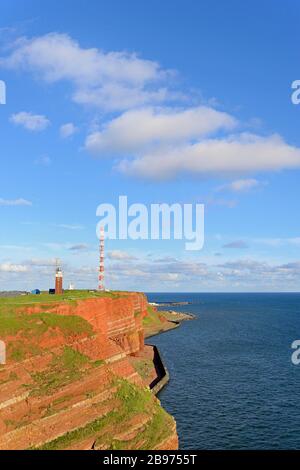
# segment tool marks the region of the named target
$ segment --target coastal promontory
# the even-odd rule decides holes
[[[148,305],[145,295],[140,293],[118,292],[70,291],[60,295],[23,295],[0,298],[0,339],[6,344],[6,363],[0,366],[0,449],[129,449],[178,449],[178,439],[175,420],[164,410],[155,394],[154,384],[159,383],[155,361],[156,353],[153,347],[145,344],[144,337],[149,328],[163,329],[168,320]]]

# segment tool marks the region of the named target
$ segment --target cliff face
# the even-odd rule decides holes
[[[0,449],[48,448],[53,449],[113,449],[176,449],[178,445],[175,421],[161,407],[159,402],[145,386],[148,377],[143,377],[136,365],[144,349],[143,319],[147,314],[147,303],[144,294],[119,293],[111,296],[33,303],[0,308],[0,336],[7,344],[7,364],[0,367]]]
[[[111,298],[102,298],[88,299],[77,301],[75,305],[69,304],[58,304],[53,306],[49,311],[60,315],[74,315],[82,317],[90,323],[96,333],[100,336],[103,341],[103,345],[101,348],[102,359],[111,358],[111,347],[107,351],[104,346],[107,341],[112,341],[121,348],[123,353],[127,355],[136,353],[144,348],[144,342],[143,319],[147,312],[147,302],[144,294],[134,293],[128,293],[119,297]]]

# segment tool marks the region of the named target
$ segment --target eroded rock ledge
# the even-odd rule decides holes
[[[138,293],[111,293],[103,295],[94,293],[84,295],[73,292],[50,300],[45,294],[40,299],[29,297],[5,300],[0,299],[0,338],[7,344],[7,364],[0,366],[0,449],[172,449],[178,449],[178,439],[175,420],[165,412],[149,387],[157,374],[153,365],[153,348],[144,345],[144,327],[149,315],[149,308],[145,295]]]

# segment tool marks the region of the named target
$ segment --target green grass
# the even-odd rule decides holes
[[[0,379],[0,385],[3,385],[11,381],[19,380],[17,379],[19,378],[15,372],[10,372],[9,376],[7,377],[9,378],[3,379],[1,381],[1,376]]]
[[[58,328],[60,330],[67,336],[73,334],[86,333],[91,335],[93,331],[91,325],[81,317],[74,315],[67,316],[44,312],[36,314],[18,313],[14,311],[0,311],[0,337],[13,336],[21,332],[24,337],[32,338],[40,336],[50,329]]]
[[[84,334],[90,337],[93,333],[93,329],[91,324],[80,316],[73,315],[68,316],[60,315],[54,313],[42,312],[37,314],[17,313],[14,311],[4,311],[0,309],[0,338],[4,339],[8,336],[17,336],[14,340],[9,341],[7,345],[7,357],[14,361],[19,362],[30,356],[35,356],[40,354],[44,351],[39,345],[39,339],[46,333],[54,336],[61,333],[67,338],[75,334]]]
[[[36,295],[20,296],[12,298],[0,298],[0,338],[4,339],[9,336],[18,336],[14,341],[10,341],[7,345],[7,358],[16,361],[21,361],[30,356],[41,354],[42,350],[38,344],[38,340],[46,333],[54,336],[62,333],[66,338],[76,334],[84,334],[90,336],[94,333],[92,326],[88,321],[77,315],[60,315],[50,311],[50,307],[55,303],[63,301],[70,303],[74,303],[83,298],[116,297],[120,293],[111,292],[69,291],[60,296],[53,296],[46,294]],[[40,312],[29,314],[21,308],[38,305]]]
[[[146,389],[142,389],[136,386],[124,379],[120,379],[118,382],[120,386],[119,387],[116,393],[116,396],[120,401],[122,405],[122,411],[121,415],[128,417],[135,414],[147,412],[151,407],[153,403],[153,396],[150,390]]]
[[[121,292],[104,292],[81,290],[76,290],[72,291],[67,291],[61,295],[50,295],[46,293],[39,295],[16,296],[11,298],[7,297],[0,298],[0,338],[4,339],[8,336],[19,336],[16,340],[9,343],[7,348],[8,358],[17,361],[21,361],[30,355],[36,355],[42,352],[37,343],[38,339],[47,332],[49,335],[56,335],[61,332],[67,337],[76,334],[85,334],[91,336],[93,333],[93,329],[90,323],[79,316],[75,315],[59,315],[50,311],[52,306],[56,303],[65,302],[69,304],[76,304],[77,301],[90,298],[98,298],[105,297],[116,298],[120,296]],[[22,307],[26,308],[38,306],[40,311],[39,313],[28,314]]]
[[[92,363],[92,366],[96,368],[97,367],[101,366],[101,365],[105,364],[105,361],[101,359],[99,359],[95,361]]]
[[[2,306],[12,306],[33,305],[41,303],[49,304],[64,301],[68,303],[79,300],[91,298],[117,298],[126,293],[124,292],[114,291],[106,292],[83,290],[73,290],[71,291],[66,291],[60,295],[50,295],[46,292],[43,292],[39,295],[30,294],[26,295],[20,295],[13,297],[0,297],[0,310]]]
[[[130,449],[147,450],[153,450],[157,444],[165,440],[170,434],[170,430],[172,425],[171,418],[162,408],[160,409],[155,409],[152,419],[148,422],[143,431],[138,433],[133,440],[130,441]],[[126,450],[129,448],[128,441],[125,441],[113,439],[111,443],[111,450]]]
[[[151,450],[155,447],[157,443],[161,442],[169,436],[172,424],[170,416],[161,408],[158,408],[151,421],[147,427],[143,435],[144,442],[143,446],[143,450]]]
[[[159,403],[148,389],[143,389],[123,379],[117,380],[118,388],[116,395],[120,405],[106,415],[89,423],[85,426],[64,434],[56,439],[37,448],[39,450],[60,450],[68,448],[72,445],[85,439],[91,437],[95,437],[97,445],[103,444],[111,449],[125,449],[128,443],[116,440],[114,436],[119,429],[123,430],[126,429],[126,422],[129,422],[133,417],[142,413],[147,414],[151,418],[142,433],[138,433],[138,435],[135,439],[138,446],[138,441],[142,438],[145,442],[143,448],[148,449],[152,448],[165,437],[169,435],[171,419],[169,415],[161,408]],[[101,437],[96,437],[101,431]],[[132,440],[130,444],[132,448]]]
[[[75,430],[67,433],[50,442],[38,447],[34,450],[62,450],[79,441],[97,434],[101,430],[110,422],[113,411],[106,416],[93,421],[84,427]]]
[[[32,374],[33,384],[31,387],[30,396],[36,396],[50,395],[55,391],[68,384],[80,379],[84,373],[83,368],[91,362],[88,357],[75,350],[70,347],[65,347],[61,355],[59,356],[54,356],[50,366],[44,371]]]
[[[133,365],[138,374],[142,377],[143,380],[146,380],[149,376],[153,370],[154,366],[153,361],[150,359],[141,359],[137,360],[134,360]]]
[[[143,326],[146,327],[156,326],[160,324],[161,323],[157,312],[150,306],[148,304],[147,311],[147,316],[144,317],[143,322]]]
[[[47,407],[44,415],[43,416],[43,417],[47,417],[52,416],[52,415],[57,413],[57,412],[67,408],[68,407],[68,403],[71,399],[73,397],[69,395],[65,395],[65,396],[59,398],[55,400],[50,404]],[[63,405],[65,406],[60,406]]]
[[[154,448],[157,443],[162,441],[169,435],[172,419],[153,396],[150,390],[146,389],[141,389],[124,380],[122,385],[118,391],[117,394],[122,403],[122,410],[119,417],[119,422],[130,420],[134,416],[139,413],[148,414],[151,418],[143,431],[138,432],[135,438],[130,441],[130,449],[150,450]],[[128,441],[123,441],[115,439],[112,439],[109,447],[113,450],[124,450],[128,448]],[[142,447],[138,444],[142,440],[143,442]]]

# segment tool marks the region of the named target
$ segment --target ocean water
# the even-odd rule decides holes
[[[170,382],[159,395],[162,405],[176,418],[181,449],[300,449],[300,366],[293,365],[291,361],[291,343],[300,337],[300,294],[172,294],[152,293],[148,295],[149,301],[188,301],[192,304],[182,307],[172,307],[173,310],[191,312],[197,316],[197,320],[184,322],[178,329],[150,338],[147,342],[157,345],[169,370],[171,378]]]

